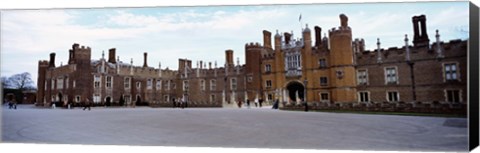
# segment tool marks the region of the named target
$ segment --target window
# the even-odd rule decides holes
[[[200,89],[201,91],[205,91],[205,80],[201,79],[203,80],[200,80]]]
[[[125,104],[130,104],[131,100],[131,96],[129,95],[124,95]]]
[[[172,80],[172,89],[176,89],[176,85],[175,82],[174,84]]]
[[[271,88],[272,86],[272,81],[270,80],[266,80],[266,88]]]
[[[461,101],[460,98],[460,91],[458,90],[446,90],[446,96],[447,100],[445,101],[453,103],[457,103]]]
[[[268,72],[266,73],[271,72],[271,65],[270,64],[266,64],[265,67],[265,72]]]
[[[99,76],[95,75],[94,78],[94,88],[100,88],[101,80],[101,76]]]
[[[268,94],[267,97],[268,101],[272,101],[273,99],[273,95],[272,94]]]
[[[72,87],[75,88],[76,88],[76,81],[74,79],[72,83],[73,84]]]
[[[183,91],[188,91],[189,87],[189,82],[190,81],[186,80],[184,81],[183,82]]]
[[[106,85],[105,85],[107,89],[112,89],[112,77],[110,76],[106,76]]]
[[[287,54],[286,60],[287,70],[295,70],[299,68],[300,66],[301,68],[301,60],[300,55],[301,57],[300,53],[294,52],[296,53]]]
[[[295,50],[287,51],[285,54],[285,61],[284,65],[287,77],[293,77],[300,76],[302,75],[301,70],[301,54],[299,49],[297,47]]]
[[[147,89],[151,90],[153,88],[153,84],[152,79],[147,79]]]
[[[169,96],[167,95],[164,96],[164,101],[167,102],[171,101],[169,100]]]
[[[444,64],[444,74],[445,72],[444,76],[446,81],[451,81],[458,80],[458,76],[457,72],[458,72],[457,68],[457,64],[455,63],[451,63],[447,64]]]
[[[137,89],[141,89],[141,82],[139,81],[136,82],[136,87]]]
[[[160,80],[156,80],[156,90],[161,90],[162,84],[161,85],[162,81]]]
[[[44,89],[47,90],[47,80],[45,80],[44,88],[45,87]]]
[[[321,93],[320,94],[320,100],[323,102],[327,101],[328,103],[329,99],[329,93],[323,92]]]
[[[368,81],[367,76],[367,70],[358,70],[357,73],[357,79],[358,85],[366,85]]]
[[[253,77],[252,76],[248,76],[247,80],[248,82],[252,82],[253,81]]]
[[[80,101],[80,96],[78,94],[75,98],[75,102],[79,103]]]
[[[369,93],[364,91],[360,92],[358,92],[359,103],[360,102],[369,102],[370,101],[369,98]]]
[[[216,95],[212,94],[210,96],[210,102],[215,102],[216,98],[215,100],[215,96]]]
[[[396,84],[397,82],[397,71],[395,67],[390,67],[385,69],[386,71],[386,84]]]
[[[212,80],[214,79],[210,80],[210,90],[216,90],[216,80]]]
[[[326,68],[327,66],[326,59],[319,59],[319,68]]]
[[[68,89],[69,85],[69,79],[70,78],[66,77],[65,82],[65,88]]]
[[[58,78],[57,81],[57,89],[63,89],[63,78]]]
[[[328,81],[327,77],[320,77],[320,85],[323,86],[327,86],[328,85]]]
[[[52,90],[56,89],[54,88],[55,86],[55,80],[53,79],[51,79],[51,90]]]
[[[100,94],[94,94],[93,98],[93,102],[96,103],[100,103],[101,102],[101,98]]]
[[[167,83],[165,85],[166,90],[170,90],[170,87],[173,81],[171,80],[169,81],[167,81]]]
[[[129,89],[130,87],[130,81],[131,83],[130,79],[131,80],[130,78],[125,78],[124,81],[124,87],[125,89]]]
[[[236,78],[231,78],[231,90],[236,90],[237,88],[237,82]]]
[[[389,91],[391,92],[387,92],[387,100],[391,102],[399,101],[399,96],[398,92],[394,91]]]

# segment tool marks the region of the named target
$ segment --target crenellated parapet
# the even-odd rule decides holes
[[[346,15],[342,14],[340,14],[340,18],[341,26],[340,26],[337,28],[335,28],[335,27],[329,30],[329,34],[330,38],[333,36],[342,35],[346,35],[351,37],[351,29],[348,25],[348,17]]]
[[[371,50],[367,50],[356,52],[356,59],[358,64],[373,64],[377,60],[379,55],[380,55],[383,63],[394,62],[405,62],[407,58],[406,59],[406,55],[411,57],[412,61],[418,60],[429,59],[433,59],[438,57],[439,52],[437,52],[437,42],[430,44],[430,49],[423,47],[415,47],[411,45],[408,46],[410,51],[409,56],[406,52],[407,50],[405,46],[401,47],[380,48],[380,54],[378,54],[378,49]],[[441,53],[445,55],[444,58],[459,56],[465,56],[466,52],[458,51],[461,50],[466,50],[467,46],[467,41],[465,40],[455,39],[457,40],[451,40],[448,42],[444,42],[442,41],[438,42],[441,50]]]
[[[41,67],[48,67],[49,65],[49,61],[47,60],[39,60],[38,64],[40,68]]]
[[[245,46],[245,50],[248,51],[255,51],[262,50],[263,48],[263,46],[258,42],[249,42],[251,43],[246,43]]]

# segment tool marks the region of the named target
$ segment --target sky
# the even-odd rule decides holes
[[[427,32],[431,42],[435,42],[435,29],[439,30],[442,42],[454,39],[468,39],[468,21],[469,15],[468,2],[412,2],[407,3],[369,3],[335,4],[261,5],[164,7],[104,8],[58,9],[2,10],[0,21],[0,61],[1,76],[8,76],[29,71],[36,85],[38,64],[38,60],[48,60],[51,52],[56,52],[55,65],[59,66],[68,62],[68,51],[75,42],[92,48],[92,59],[96,60],[102,58],[102,51],[105,51],[105,58],[108,58],[108,49],[116,47],[116,55],[125,63],[130,63],[131,58],[136,66],[143,66],[143,53],[148,52],[148,65],[157,69],[160,61],[163,69],[178,69],[178,58],[186,58],[192,60],[192,65],[196,68],[196,62],[200,60],[207,62],[217,62],[219,67],[225,63],[225,50],[232,49],[234,53],[235,63],[239,59],[240,64],[245,64],[245,44],[251,42],[258,42],[263,43],[262,30],[272,31],[272,39],[277,29],[280,33],[293,31],[295,39],[301,37],[301,28],[308,24],[314,40],[313,26],[318,26],[322,27],[322,36],[331,28],[340,26],[339,15],[343,13],[348,16],[348,23],[352,30],[353,38],[364,38],[367,50],[372,50],[376,48],[376,39],[380,38],[381,48],[398,47],[404,46],[404,35],[407,34],[411,45],[413,32],[411,17],[417,15],[425,14],[427,19]],[[299,23],[300,13],[302,17]]]

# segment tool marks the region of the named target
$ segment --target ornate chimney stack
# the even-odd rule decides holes
[[[442,47],[441,49],[440,40],[439,30],[437,28],[436,32],[436,36],[435,34],[436,38],[436,44],[437,58],[442,58],[444,57]]]
[[[406,33],[405,35],[405,40],[404,38],[405,43],[406,57],[406,61],[410,62],[408,61],[412,60],[410,58],[410,51],[408,43],[408,37]]]
[[[378,37],[377,39],[377,63],[381,63],[382,62],[382,58],[380,50],[381,50],[380,45],[380,41]]]
[[[115,58],[116,54],[115,56],[116,49],[115,48],[111,48],[110,50],[109,48],[109,55],[108,62],[110,63],[114,63],[115,65],[116,62]]]
[[[144,52],[144,62],[143,67],[148,67],[147,62],[147,52]]]
[[[50,55],[49,67],[55,67],[55,56],[56,54],[52,52]]]

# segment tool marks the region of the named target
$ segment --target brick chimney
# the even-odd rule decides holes
[[[55,53],[51,53],[50,56],[49,67],[55,67],[55,56],[56,54]]]
[[[233,50],[229,50],[231,49],[227,50],[226,51],[226,58],[227,66],[232,67],[234,66],[233,57]]]
[[[115,65],[116,61],[115,56],[116,52],[116,48],[112,48],[110,49],[109,50],[109,55],[108,62],[110,63],[114,63]]]
[[[147,52],[144,52],[144,63],[143,67],[148,67],[147,62]]]

